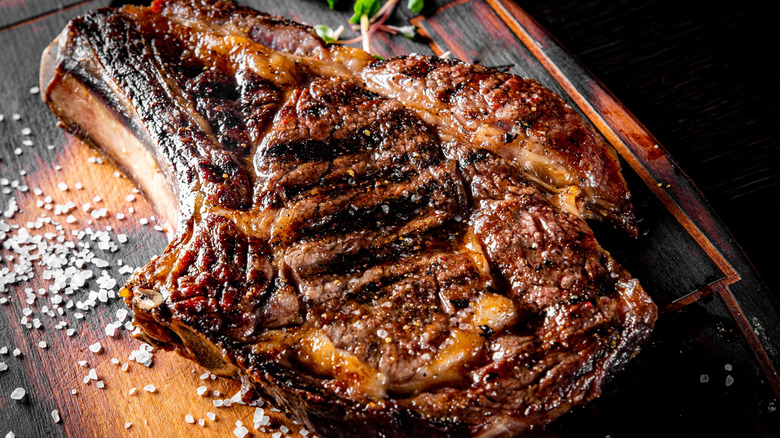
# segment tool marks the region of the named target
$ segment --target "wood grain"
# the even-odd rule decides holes
[[[641,218],[642,235],[634,242],[594,224],[599,241],[640,280],[665,310],[652,340],[595,402],[576,410],[534,436],[635,436],[637,423],[650,435],[774,436],[779,419],[776,409],[778,334],[777,309],[745,258],[699,192],[656,138],[524,12],[504,1],[460,0],[452,2],[426,0],[427,12],[413,20],[431,40],[413,42],[401,37],[378,36],[375,48],[380,55],[450,52],[466,60],[493,66],[511,66],[513,72],[535,78],[558,92],[593,123],[621,153],[628,181]],[[0,294],[10,302],[0,306],[0,347],[21,348],[22,356],[0,355],[10,369],[0,373],[0,436],[13,429],[17,436],[232,436],[238,420],[253,431],[249,436],[271,436],[251,428],[254,409],[246,406],[214,407],[213,401],[231,397],[239,388],[236,382],[223,379],[199,379],[205,371],[172,353],[156,352],[151,369],[127,359],[140,345],[122,328],[114,338],[105,335],[105,327],[124,306],[118,299],[102,304],[79,320],[68,318],[79,333],[70,338],[40,312],[44,296],[33,307],[24,303],[26,286],[34,291],[49,284],[39,274],[32,280]],[[71,224],[56,216],[65,231],[89,227],[129,235],[118,252],[100,255],[111,261],[110,274],[121,280],[116,260],[137,268],[162,251],[166,243],[165,233],[138,222],[155,214],[141,197],[127,201],[133,185],[109,163],[90,163],[97,153],[57,129],[53,117],[30,90],[37,82],[38,55],[69,19],[95,7],[124,3],[110,0],[34,2],[0,0],[0,7],[16,7],[0,24],[0,115],[0,177],[29,186],[29,191],[12,190],[0,196],[0,211],[14,198],[21,208],[8,222],[23,227],[53,213],[35,203],[50,194],[53,205],[71,200],[79,206],[88,202],[107,209],[107,217],[96,219],[79,209],[72,212],[78,222]],[[325,2],[256,0],[243,2],[302,21],[339,26],[350,14],[349,10],[329,11]],[[44,323],[42,329],[27,330],[21,322],[24,307],[31,307]],[[282,425],[297,433],[299,428],[264,405],[273,423],[265,432],[277,432]],[[19,403],[7,397],[17,385],[27,388],[27,397]],[[105,385],[102,389],[83,380],[92,367]],[[395,20],[400,24],[414,17],[400,7]],[[88,346],[98,340],[104,348],[98,355],[89,351]],[[49,413],[57,408],[62,421],[55,424]],[[195,391],[201,384],[209,389],[202,397]],[[157,387],[153,394],[141,389],[150,383]],[[48,224],[33,233],[57,230]],[[216,421],[208,420],[206,412],[216,413]],[[58,188],[59,182],[69,186],[66,192]],[[26,126],[33,131],[29,136],[21,132]],[[196,424],[184,421],[191,414]],[[22,144],[32,138],[33,147]]]

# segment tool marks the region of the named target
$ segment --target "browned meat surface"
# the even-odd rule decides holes
[[[634,355],[653,327],[657,309],[638,283],[601,248],[583,218],[604,219],[633,234],[636,230],[628,192],[609,147],[559,98],[533,81],[452,60],[414,56],[379,61],[357,49],[325,45],[308,27],[223,1],[169,0],[142,7],[98,10],[72,21],[44,55],[41,77],[46,101],[66,129],[94,144],[127,170],[165,218],[178,226],[169,248],[130,279],[123,292],[147,343],[175,351],[222,375],[239,377],[308,427],[325,436],[513,436],[553,420],[573,406],[598,397],[605,380]]]

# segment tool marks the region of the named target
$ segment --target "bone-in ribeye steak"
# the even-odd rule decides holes
[[[178,227],[166,251],[133,276],[122,291],[146,342],[174,351],[221,375],[238,376],[301,423],[325,436],[480,436],[513,435],[551,421],[572,407],[597,397],[606,378],[625,363],[648,337],[656,317],[656,307],[640,285],[598,245],[585,219],[603,219],[634,235],[636,231],[630,198],[613,152],[567,104],[535,81],[454,60],[415,55],[379,60],[360,50],[324,44],[309,27],[223,0],[163,0],[146,7],[96,10],[72,21],[44,54],[41,75],[45,101],[69,131],[104,151],[132,176],[165,219]]]

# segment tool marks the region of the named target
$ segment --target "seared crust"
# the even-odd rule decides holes
[[[226,1],[156,1],[148,8],[101,9],[71,22],[43,65],[47,103],[75,134],[88,137],[111,119],[122,123],[154,157],[179,199],[177,235],[162,255],[132,276],[123,292],[146,341],[177,352],[222,375],[238,376],[298,421],[324,436],[512,436],[553,420],[572,407],[597,397],[605,380],[621,367],[650,335],[657,309],[640,285],[600,247],[583,217],[603,217],[635,233],[628,192],[607,146],[561,99],[535,82],[464,63],[414,55],[378,62],[361,51],[325,46],[309,28]],[[62,101],[78,83],[105,109],[102,119],[81,117]],[[141,163],[116,158],[133,175],[142,175]],[[575,202],[561,201],[567,193],[579,193]],[[159,207],[166,197],[150,192]],[[118,148],[92,140],[111,152]]]

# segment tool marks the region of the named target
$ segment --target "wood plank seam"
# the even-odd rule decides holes
[[[61,8],[44,12],[33,16],[15,23],[8,24],[0,27],[0,32],[6,31],[25,26],[31,23],[33,23],[65,11],[80,7],[93,2],[96,0],[83,0],[83,1]]]

